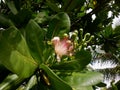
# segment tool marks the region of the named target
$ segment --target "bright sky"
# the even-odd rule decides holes
[[[120,25],[120,14],[119,16],[114,18],[113,21],[112,27],[114,28],[119,25]]]

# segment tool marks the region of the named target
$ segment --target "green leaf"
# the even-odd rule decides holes
[[[32,16],[32,11],[28,9],[24,9],[24,8],[21,10],[16,14],[15,15],[11,14],[10,13],[9,17],[12,21],[12,23],[13,21],[16,27],[21,27],[19,28],[24,27],[28,24],[28,23]]]
[[[0,51],[1,49],[0,54],[0,63],[2,64],[8,69],[12,72],[18,75],[23,78],[26,78],[33,74],[38,65],[37,64],[33,59],[30,54],[25,40],[21,34],[17,29],[18,28],[12,27],[8,28],[7,30],[0,32]]]
[[[72,59],[74,60],[63,62],[57,63],[51,66],[52,69],[62,70],[63,71],[64,70],[73,71],[71,72],[75,71],[79,71],[83,70],[86,66],[86,65],[90,63],[91,59],[91,53],[88,51],[82,50],[75,53],[75,58]]]
[[[6,0],[6,2],[9,8],[13,14],[17,14],[18,12],[15,6],[14,1]]]
[[[44,43],[44,38],[45,32],[34,20],[30,20],[28,24],[27,23],[26,32],[26,39],[29,47],[31,51],[32,56],[39,62],[42,63],[43,61],[43,52],[45,48]]]
[[[15,74],[11,74],[13,75],[8,75],[5,79],[0,85],[0,90],[9,90],[16,89],[14,88],[24,80],[20,78]]]
[[[88,89],[84,89],[82,88],[89,87],[98,83],[102,81],[103,79],[103,75],[102,74],[97,72],[93,72],[79,73],[73,72],[72,75],[68,76],[67,76],[64,78],[63,79],[71,86],[73,87],[71,88],[74,88],[78,90],[90,90]]]
[[[60,35],[64,34],[62,33],[67,33],[70,29],[70,20],[69,16],[65,13],[61,12],[62,13],[59,13],[52,18],[49,24],[49,26],[46,37],[49,39],[50,39],[55,36]]]
[[[76,52],[75,55],[75,60],[77,60],[78,61],[81,66],[82,64],[82,68],[85,68],[87,64],[89,64],[91,60],[92,57],[91,52],[87,51],[86,51],[82,49],[82,50]]]
[[[62,11],[67,11],[67,12],[71,11],[76,8],[79,8],[84,4],[85,0],[64,0],[64,5],[62,9],[64,10]]]
[[[25,89],[25,85],[22,85],[20,86],[15,90],[24,90]]]
[[[0,14],[0,26],[4,27],[8,27],[13,25],[13,24],[10,19],[6,18],[4,15]]]
[[[59,6],[57,5],[53,2],[50,0],[46,0],[46,3],[53,11],[58,12],[61,10],[57,7]]]
[[[33,86],[37,84],[37,78],[34,74],[30,79],[28,83],[27,84],[26,88],[23,90],[30,90]]]
[[[45,71],[45,72],[47,75],[51,85],[50,88],[52,90],[72,90],[72,88],[65,82],[56,75],[50,68],[43,64],[39,66],[41,67],[40,68]]]
[[[102,33],[105,38],[110,38],[112,36],[113,32],[112,26],[111,25],[107,27],[106,27],[104,31]]]
[[[79,63],[78,61],[74,60],[65,62],[57,63],[51,66],[52,69],[66,71],[79,71],[83,69]]]

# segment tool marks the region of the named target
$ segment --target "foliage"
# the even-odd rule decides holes
[[[119,0],[103,0],[105,1],[97,0],[38,0],[23,0],[25,1],[19,0],[1,0],[0,5],[0,77],[2,78],[0,82],[0,90],[41,90],[39,89],[46,90],[92,90],[100,86],[104,78],[104,72],[97,70],[90,70],[89,65],[94,60],[93,50],[95,52],[93,45],[100,45],[105,52],[108,53],[118,61],[118,63],[120,62],[120,28],[118,25],[114,30],[111,25],[114,17],[119,15],[120,4]],[[59,44],[56,42],[57,46],[53,45],[53,42],[51,41],[55,36],[60,38]],[[62,53],[64,49],[66,53],[59,57],[59,63],[57,56],[60,52],[56,52],[56,47]],[[115,90],[118,88],[116,83],[111,82],[111,88],[115,88]],[[93,51],[87,50],[88,46],[91,46]],[[108,13],[111,11],[112,13],[111,17],[108,17]],[[68,49],[69,45],[73,46],[72,49]],[[119,75],[119,70],[114,70],[116,74],[116,71]],[[117,69],[119,69],[119,65],[117,63]],[[97,16],[93,19],[93,15]],[[91,10],[91,12],[87,11]],[[99,54],[97,58],[100,56]]]

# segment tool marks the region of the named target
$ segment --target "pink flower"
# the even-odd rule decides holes
[[[69,37],[66,37],[61,40],[60,39],[59,37],[54,37],[52,40],[52,42],[54,46],[55,53],[57,54],[57,58],[58,62],[60,62],[60,58],[64,55],[71,56],[72,54],[73,49],[73,45],[72,42],[67,38]]]

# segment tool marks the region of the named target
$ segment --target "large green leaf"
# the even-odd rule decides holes
[[[86,88],[90,88],[90,86],[94,85],[102,81],[103,79],[103,75],[100,73],[96,72],[92,72],[78,73],[73,72],[71,76],[66,76],[64,79],[66,82],[74,88],[76,89],[74,90],[90,90],[92,89],[88,89]]]
[[[45,71],[45,72],[47,75],[51,85],[50,88],[50,90],[72,90],[72,88],[65,82],[56,75],[50,68],[43,64],[39,66],[41,67],[40,68]]]
[[[47,36],[48,39],[50,39],[55,36],[60,35],[64,34],[62,33],[67,33],[70,29],[70,20],[69,16],[65,13],[61,12],[62,13],[59,13],[54,16],[53,17],[50,22],[49,25],[48,31],[46,36]]]
[[[31,53],[36,60],[38,60],[38,62],[42,62],[43,60],[43,52],[45,48],[44,43],[44,38],[45,32],[34,20],[30,20],[28,24],[27,23],[26,32],[26,37],[28,45],[31,51]]]
[[[34,73],[35,69],[37,68],[37,64],[33,59],[30,54],[25,40],[18,30],[16,30],[18,29],[14,27],[10,27],[10,28],[4,31],[0,32],[0,63],[2,64],[8,69],[14,73],[18,74],[20,77],[25,78],[29,77],[30,75]]]

